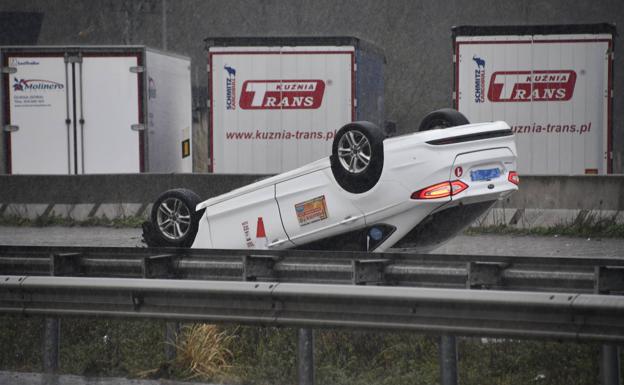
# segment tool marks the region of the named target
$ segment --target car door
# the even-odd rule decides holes
[[[297,245],[301,245],[324,238],[348,232],[365,226],[364,213],[354,205],[351,199],[352,194],[346,192],[338,187],[333,180],[330,169],[326,168],[296,177],[276,184],[276,196],[284,228],[291,242]]]
[[[204,241],[200,243],[215,248],[232,249],[258,249],[287,248],[293,246],[288,240],[283,228],[275,196],[275,185],[271,185],[259,188],[206,207],[204,216],[207,220],[210,228],[210,242]]]

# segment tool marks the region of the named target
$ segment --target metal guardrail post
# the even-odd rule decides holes
[[[43,339],[42,344],[42,361],[44,374],[56,374],[59,368],[60,336],[60,318],[45,318],[44,323]],[[49,258],[50,275],[55,276],[62,275],[74,272],[75,262],[80,254],[51,254]]]
[[[300,328],[298,331],[298,385],[314,385],[314,334],[312,329],[306,328]]]
[[[456,337],[451,335],[444,335],[440,337],[439,346],[440,357],[439,361],[440,363],[441,385],[458,385],[457,356],[457,352]]]
[[[162,254],[142,258],[141,263],[141,271],[143,278],[170,278],[175,276],[173,271],[174,255],[170,254]],[[180,322],[166,322],[164,334],[164,350],[165,360],[172,361],[176,358],[176,342],[180,327]]]
[[[601,350],[601,362],[600,367],[601,385],[621,385],[620,364],[618,346],[609,344],[603,344]]]
[[[165,342],[164,347],[165,361],[173,361],[176,357],[176,346],[177,336],[179,332],[180,328],[180,322],[166,322],[165,327],[165,337],[164,335]]]
[[[312,329],[308,328],[300,328],[298,331],[298,355],[297,359],[298,371],[298,385],[314,385],[315,382],[314,375],[315,364],[314,359],[314,334]]]
[[[43,369],[44,373],[53,374],[57,372],[59,367],[59,356],[60,334],[60,320],[57,318],[45,318],[43,337],[43,355],[42,359],[43,363]]]
[[[441,375],[441,385],[458,385],[458,358],[456,337],[451,335],[441,335],[439,342],[439,363]],[[503,268],[501,264],[493,263],[485,263],[469,262],[466,266],[466,289],[478,289],[499,284],[501,280],[501,272]]]
[[[620,363],[618,346],[610,344],[603,344],[601,348],[600,357],[600,375],[601,385],[621,385]],[[609,268],[602,266],[595,267],[594,281],[594,291],[598,294],[609,294],[612,290],[619,291],[624,287],[624,270],[620,268]]]

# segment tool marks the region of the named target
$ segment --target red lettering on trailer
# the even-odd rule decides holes
[[[488,99],[492,102],[518,102],[541,101],[567,101],[572,98],[574,91],[576,79],[576,72],[571,70],[542,70],[540,71],[501,71],[493,73],[491,77],[488,93]]]
[[[239,107],[243,109],[317,109],[321,106],[324,94],[325,86],[324,80],[248,80],[243,83],[240,99]]]

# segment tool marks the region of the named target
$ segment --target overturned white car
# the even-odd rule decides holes
[[[450,108],[431,112],[424,118],[418,132],[387,139],[378,127],[368,122],[353,122],[341,128],[334,139],[331,156],[204,201],[191,191],[182,189],[170,190],[162,194],[154,204],[149,222],[144,225],[144,238],[149,246],[238,249],[283,249],[290,248],[336,250],[363,250],[381,252],[391,247],[407,247],[421,250],[433,248],[456,234],[499,200],[516,190],[519,180],[516,171],[516,148],[513,134],[505,122],[469,124],[464,116]]]

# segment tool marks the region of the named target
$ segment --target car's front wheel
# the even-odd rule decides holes
[[[449,108],[445,108],[434,111],[426,115],[423,119],[417,131],[424,131],[434,129],[451,127],[469,124],[468,119],[463,114],[456,110]]]
[[[370,122],[361,121],[347,124],[338,131],[334,139],[332,147],[331,164],[332,172],[338,184],[344,189],[352,193],[363,193],[375,186],[381,176],[384,160],[383,141],[385,136],[379,127]]]
[[[191,247],[197,232],[200,214],[195,211],[195,207],[200,201],[199,196],[190,190],[184,189],[173,189],[163,193],[156,199],[151,210],[150,221],[143,226],[144,238],[148,246],[179,247]]]

